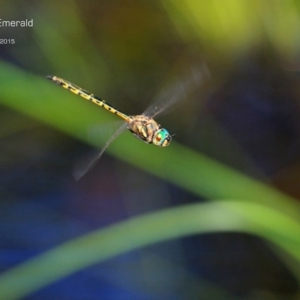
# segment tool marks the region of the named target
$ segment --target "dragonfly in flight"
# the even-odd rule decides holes
[[[178,82],[172,90],[172,95],[164,95],[163,100],[157,101],[146,110],[143,114],[131,116],[123,113],[104,100],[68,81],[59,77],[50,75],[46,77],[62,87],[101,107],[114,114],[125,121],[121,127],[111,136],[102,149],[93,159],[86,164],[83,169],[77,170],[74,176],[77,180],[87,173],[95,164],[113,140],[127,128],[136,138],[149,144],[153,144],[160,147],[166,147],[171,143],[172,137],[170,133],[158,123],[154,119],[155,116],[184,97],[191,84],[191,81],[195,81],[193,85],[196,85],[195,82],[202,81],[198,79],[203,79],[203,75],[207,75],[208,71],[206,64],[204,69],[203,65],[200,71],[193,72],[193,76],[187,80]]]

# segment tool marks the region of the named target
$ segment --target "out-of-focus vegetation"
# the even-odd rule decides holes
[[[0,276],[0,294],[9,299],[17,299],[60,278],[100,261],[149,244],[199,233],[230,231],[250,233],[267,241],[272,249],[276,244],[282,252],[280,257],[299,281],[300,241],[299,207],[297,191],[286,188],[281,192],[267,185],[272,176],[293,167],[293,179],[296,186],[300,177],[299,158],[294,151],[276,153],[272,167],[268,167],[247,149],[233,133],[215,115],[206,122],[212,127],[198,126],[210,107],[224,107],[225,97],[218,103],[212,96],[216,94],[226,95],[221,91],[229,82],[233,83],[249,70],[255,69],[246,79],[250,82],[257,73],[266,74],[267,82],[260,91],[270,89],[270,76],[296,83],[299,60],[300,9],[297,1],[243,1],[237,0],[187,1],[115,1],[111,3],[95,1],[79,2],[68,0],[63,2],[56,1],[22,2],[3,1],[2,19],[34,19],[34,28],[1,28],[0,33],[16,39],[16,45],[2,46],[0,69],[0,101],[3,105],[3,116],[6,108],[17,111],[56,129],[71,137],[94,146],[104,145],[100,137],[87,138],[87,127],[115,120],[112,116],[47,81],[44,77],[50,73],[63,77],[104,98],[126,113],[139,114],[145,109],[159,91],[167,88],[171,83],[192,66],[206,63],[212,75],[191,93],[178,109],[160,119],[168,129],[176,131],[172,145],[165,149],[159,149],[134,139],[127,133],[118,138],[107,150],[110,155],[202,198],[219,201],[214,203],[185,206],[138,217],[65,243]],[[262,112],[270,109],[264,99],[256,98],[246,89],[243,96]],[[288,85],[288,99],[298,109],[300,91],[292,84]],[[4,137],[18,131],[14,122],[3,122]],[[233,114],[232,119],[239,119],[238,113],[245,102],[238,102],[229,107]],[[20,161],[10,158],[10,164],[3,163],[3,177],[7,168],[17,168]],[[281,140],[284,145],[291,143],[297,149],[297,136]],[[257,132],[257,136],[266,129],[253,127],[244,133]],[[255,123],[256,117],[247,112],[250,128]],[[223,144],[211,142],[220,134]],[[94,175],[90,180],[100,185],[100,181]],[[61,141],[51,140],[54,148]],[[240,171],[244,171],[257,179],[252,179]],[[49,271],[51,264],[60,266]],[[286,190],[295,197],[283,194]],[[239,172],[223,163],[234,166]],[[270,145],[270,157],[274,154]],[[25,129],[21,122],[20,132]],[[263,71],[259,70],[261,59]],[[282,163],[276,166],[276,159]]]
[[[192,234],[233,231],[243,231],[257,235],[277,245],[299,260],[299,238],[297,234],[300,229],[299,224],[286,216],[265,206],[258,205],[253,203],[243,203],[236,201],[223,202],[191,205],[159,212],[151,215],[147,215],[124,222],[92,233],[64,244],[11,270],[0,278],[0,286],[3,296],[8,299],[13,299],[21,297],[43,286],[90,265],[121,254],[153,243],[162,242]],[[290,267],[300,280],[299,270],[291,265]]]
[[[298,52],[297,43],[300,25],[299,20],[299,3],[293,0],[283,1],[241,1],[237,0],[227,1],[215,0],[204,3],[197,3],[192,0],[185,1],[164,1],[166,9],[181,35],[183,37],[190,42],[197,40],[203,42],[205,48],[209,51],[215,49],[224,55],[235,56],[247,55],[252,51],[256,51],[260,46],[270,44],[282,60],[290,60],[294,61]]]

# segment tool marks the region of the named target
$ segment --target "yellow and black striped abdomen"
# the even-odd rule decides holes
[[[85,99],[92,102],[101,107],[114,114],[115,114],[126,121],[129,122],[131,121],[131,118],[118,110],[104,100],[81,88],[72,83],[65,80],[56,76],[47,76],[47,78],[60,85],[64,88],[70,91],[75,94],[80,96]]]

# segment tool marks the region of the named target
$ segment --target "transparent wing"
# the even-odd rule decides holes
[[[115,139],[123,132],[125,131],[127,127],[127,123],[122,122],[121,120],[122,125],[112,134],[103,147],[100,152],[98,151],[93,152],[95,153],[90,154],[79,161],[75,166],[73,172],[73,176],[75,180],[79,180],[81,178],[90,170],[95,166],[97,162],[101,157],[104,152],[113,141]],[[95,137],[93,134],[92,138],[94,139]],[[100,129],[100,131],[104,131],[102,130]]]
[[[143,114],[147,116],[152,118],[173,105],[177,102],[186,98],[187,95],[194,90],[201,84],[206,80],[210,78],[210,72],[206,64],[202,64],[201,66],[193,67],[190,71],[187,76],[178,80],[170,87],[165,91],[159,95],[157,99],[145,110]]]
[[[127,124],[127,123],[122,120],[118,119],[113,121],[101,123],[92,124],[88,126],[87,134],[87,138],[91,145],[99,145],[99,147],[103,147],[101,146],[106,143],[122,126],[122,125]]]

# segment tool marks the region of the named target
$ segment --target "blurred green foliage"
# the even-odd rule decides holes
[[[259,0],[255,1],[249,1],[231,0],[227,1],[217,0],[213,0],[208,2],[191,0],[179,1],[169,1],[164,1],[166,9],[181,35],[185,39],[190,42],[197,40],[201,42],[208,51],[215,49],[219,53],[232,56],[236,55],[240,56],[256,50],[258,46],[271,44],[274,50],[280,55],[283,60],[293,60],[297,54],[299,49],[296,42],[299,38],[300,21],[299,14],[299,2],[294,0],[281,1],[277,0],[263,1]]]
[[[300,27],[299,6],[297,1],[259,1],[223,0],[201,1],[192,0],[178,1],[162,1],[163,9],[158,1],[151,5],[142,0],[130,5],[121,1],[116,5],[90,3],[83,5],[71,0],[63,1],[39,1],[30,7],[26,5],[17,9],[14,1],[3,1],[3,19],[12,19],[23,16],[34,19],[35,26],[24,33],[13,31],[17,38],[17,45],[10,50],[11,65],[4,61],[0,62],[0,100],[2,104],[30,116],[94,146],[103,146],[103,141],[87,140],[86,129],[91,124],[113,120],[113,116],[84,102],[54,85],[42,77],[51,71],[83,87],[118,99],[124,90],[122,111],[125,101],[132,97],[144,100],[139,102],[126,102],[126,112],[142,108],[154,92],[145,93],[149,84],[156,90],[162,88],[185,67],[204,56],[213,70],[222,73],[224,67],[267,44],[272,46],[282,64],[291,66],[299,52],[298,34]],[[130,137],[128,132],[115,141],[106,151],[110,154],[194,193],[220,202],[183,207],[142,217],[119,224],[67,243],[0,276],[0,293],[7,299],[16,299],[59,278],[92,264],[124,252],[153,243],[192,234],[216,231],[244,231],[260,236],[285,250],[299,265],[300,241],[299,205],[296,200],[277,191],[174,141],[168,149],[160,149],[146,145]],[[49,273],[50,264],[56,264],[60,267]],[[163,230],[156,230],[155,225],[160,223]],[[61,263],[66,257],[70,257],[66,264]],[[218,79],[212,79],[212,85],[216,84]],[[294,271],[300,280],[299,270]]]
[[[18,266],[0,277],[0,288],[2,295],[6,299],[18,299],[29,293],[50,283],[90,265],[138,248],[154,243],[161,242],[194,234],[228,231],[243,231],[257,235],[282,248],[299,260],[299,235],[295,234],[299,232],[300,225],[283,214],[268,207],[252,203],[242,203],[234,201],[188,205],[177,208],[170,209],[132,219],[89,234],[65,243],[60,246]],[[295,274],[300,278],[299,270],[291,266]]]

